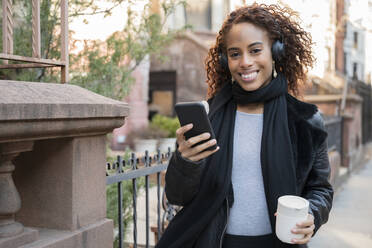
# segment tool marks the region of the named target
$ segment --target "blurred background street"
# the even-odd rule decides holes
[[[321,227],[309,244],[309,248],[368,248],[372,247],[372,224],[371,226],[372,215],[372,145],[369,145],[365,156],[365,160],[337,191],[334,198],[333,207],[329,217],[328,223]]]

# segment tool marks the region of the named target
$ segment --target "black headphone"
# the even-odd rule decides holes
[[[285,55],[285,47],[282,41],[278,40],[274,41],[271,48],[272,57],[275,62],[276,67],[278,68],[282,65],[282,61]],[[221,51],[219,51],[219,61],[220,65],[223,69],[228,71],[228,60],[226,54]]]

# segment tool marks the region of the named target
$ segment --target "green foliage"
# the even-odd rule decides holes
[[[122,195],[123,217],[123,226],[125,234],[129,231],[129,226],[133,220],[133,189],[132,180],[128,181],[122,181]],[[114,228],[118,228],[118,184],[111,184],[106,187],[107,212],[107,218],[114,220]],[[144,188],[145,182],[144,178],[142,177],[137,179],[137,192]],[[115,240],[119,238],[115,237]]]
[[[173,118],[158,114],[157,114],[152,118],[151,123],[152,125],[167,132],[167,137],[171,138],[176,137],[176,131],[180,126],[180,124],[178,118]]]
[[[150,3],[146,4],[143,10],[139,13],[135,11],[136,0],[106,0],[111,4],[105,9],[101,9],[93,0],[70,0],[69,5],[69,19],[70,23],[76,16],[93,15],[103,12],[105,17],[111,15],[113,9],[124,3],[127,5],[127,12],[122,14],[128,18],[124,29],[113,34],[105,41],[95,41],[87,42],[83,50],[78,54],[70,54],[70,82],[111,98],[120,100],[129,93],[130,87],[134,81],[131,73],[137,68],[139,64],[151,55],[159,55],[162,48],[171,42],[178,33],[183,31],[186,27],[179,30],[166,30],[165,25],[167,19],[178,5],[185,5],[187,1],[177,0],[165,0],[161,2],[162,10],[161,14],[153,13],[150,9]],[[60,0],[41,0],[40,10],[41,16],[40,22],[41,30],[41,50],[42,58],[60,59]],[[14,9],[20,10],[15,12],[14,43],[14,54],[26,56],[31,56],[31,22],[32,16],[31,1],[14,0]],[[30,69],[4,70],[0,71],[0,78],[15,80],[54,82],[60,81],[60,68],[39,68],[37,69]],[[70,44],[75,43],[71,39]]]
[[[108,97],[120,100],[129,93],[130,87],[133,83],[134,79],[131,74],[149,55],[158,55],[161,49],[171,42],[177,34],[184,30],[164,30],[165,22],[169,15],[173,12],[175,7],[180,4],[184,4],[184,2],[174,1],[163,2],[162,7],[165,18],[161,18],[159,14],[150,12],[150,4],[146,4],[144,9],[140,14],[134,11],[134,1],[129,1],[127,11],[127,21],[124,30],[113,33],[105,42],[95,41],[91,44],[87,44],[82,52],[73,58],[73,63],[79,67],[71,67],[73,75],[71,82]],[[87,72],[82,75],[81,71]]]
[[[130,86],[135,81],[131,75],[132,70],[131,70],[125,66],[121,66],[122,61],[119,61],[116,57],[115,51],[113,54],[102,55],[98,50],[94,50],[94,47],[98,48],[103,46],[102,42],[97,41],[93,41],[91,46],[85,46],[83,50],[76,56],[71,56],[72,63],[71,70],[72,77],[70,82],[72,83],[88,89],[99,94],[112,98],[120,100],[129,93]],[[107,43],[111,42],[115,44],[115,49],[119,50],[116,45],[122,41],[118,40],[115,40],[116,32],[106,41]],[[77,67],[73,66],[75,65],[80,65]],[[82,62],[83,59],[87,62]]]

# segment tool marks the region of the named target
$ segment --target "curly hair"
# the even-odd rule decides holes
[[[205,67],[207,74],[208,93],[207,98],[213,97],[222,87],[227,82],[231,82],[231,74],[228,68],[224,68],[220,63],[221,53],[226,54],[226,47],[225,40],[228,33],[234,24],[246,22],[256,25],[267,31],[271,42],[278,40],[283,42],[285,49],[285,53],[280,66],[276,65],[277,71],[281,70],[287,79],[289,92],[295,95],[299,94],[299,84],[306,82],[306,78],[307,68],[312,66],[314,61],[311,48],[313,43],[310,33],[302,29],[297,21],[292,18],[298,14],[287,7],[281,7],[277,5],[256,4],[252,5],[239,8],[232,12],[225,20],[217,36],[215,45],[209,49],[208,55],[205,61]]]

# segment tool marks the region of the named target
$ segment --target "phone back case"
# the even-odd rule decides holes
[[[186,140],[192,137],[197,136],[203,133],[208,132],[212,135],[208,140],[216,138],[212,128],[207,114],[204,105],[200,102],[185,102],[183,103],[177,103],[175,106],[175,110],[179,119],[181,126],[186,125],[193,122],[193,128],[185,133]],[[218,146],[216,145],[211,147],[207,148],[209,150],[213,150]],[[194,146],[198,145],[207,141],[204,140],[194,145]]]

